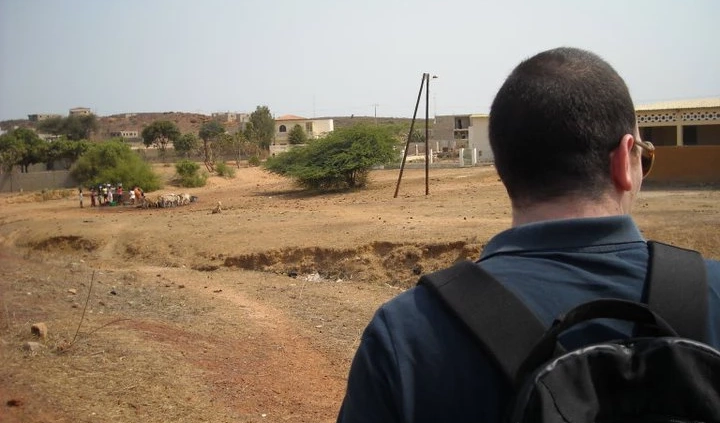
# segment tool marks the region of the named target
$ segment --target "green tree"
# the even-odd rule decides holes
[[[101,143],[92,144],[86,153],[81,156],[71,169],[71,174],[77,181],[86,186],[91,186],[103,183],[121,183],[126,187],[138,186],[148,192],[156,190],[161,187],[160,177],[152,171],[150,165],[146,162],[124,142],[113,140]]]
[[[93,132],[97,132],[99,126],[97,118],[93,113],[88,115],[74,115],[66,117],[54,117],[38,122],[37,127],[40,132],[65,136],[67,139],[76,141],[90,138]]]
[[[52,141],[48,144],[46,156],[48,170],[53,170],[54,164],[59,161],[63,161],[66,169],[70,168],[74,162],[78,160],[80,156],[89,150],[91,144],[85,140],[75,141],[62,137],[59,139]]]
[[[268,159],[264,166],[268,171],[296,179],[300,185],[308,188],[324,190],[355,188],[365,186],[370,169],[375,165],[387,163],[397,159],[397,140],[391,131],[381,126],[367,125],[359,125],[337,130],[323,138],[311,141],[305,146],[296,148]]]
[[[232,135],[227,133],[223,133],[216,137],[214,144],[214,149],[216,156],[223,160],[232,159],[236,158],[238,153],[239,143],[239,139],[236,135]]]
[[[177,154],[184,157],[188,158],[192,152],[194,152],[198,149],[199,143],[198,138],[195,134],[191,133],[186,133],[173,142],[173,146]]]
[[[249,157],[248,162],[250,165],[257,166],[259,163],[259,156],[261,152],[260,146],[256,143],[252,141],[253,131],[252,123],[248,122],[242,132],[238,132],[235,136],[237,139],[238,148],[236,160],[238,169],[240,166],[240,159],[244,156]]]
[[[12,132],[10,132],[0,135],[0,165],[3,172],[11,172],[14,166],[19,163],[23,153],[23,149],[18,140],[17,140]]]
[[[141,134],[143,142],[146,147],[153,145],[159,149],[162,156],[164,156],[169,143],[179,139],[181,135],[180,131],[174,123],[166,120],[156,121],[143,129]]]
[[[250,128],[250,132],[245,135],[250,135],[247,138],[258,145],[262,150],[269,150],[269,148],[275,135],[275,123],[271,113],[267,106],[257,106],[255,111],[250,114],[249,121],[250,125],[245,128]]]
[[[27,173],[29,166],[38,163],[42,163],[46,161],[48,147],[48,143],[40,138],[33,130],[25,128],[17,128],[12,133],[13,137],[17,140],[20,156],[16,164],[21,165],[21,172]]]
[[[242,132],[238,132],[234,134],[223,134],[218,137],[214,145],[217,154],[225,160],[234,160],[236,163],[236,167],[240,168],[240,162],[242,158],[251,155],[257,154],[259,149],[258,145],[249,142]]]
[[[97,132],[98,126],[97,117],[93,114],[88,115],[74,116],[67,117],[65,123],[64,135],[71,140],[76,140],[89,139],[93,132]]]
[[[293,145],[305,144],[307,141],[307,135],[304,129],[299,125],[295,124],[288,134],[288,142]]]
[[[199,131],[199,136],[203,141],[204,164],[209,172],[213,172],[215,164],[216,146],[214,145],[220,136],[226,132],[224,126],[217,121],[213,120],[207,122],[202,125]]]
[[[66,118],[59,116],[48,118],[37,123],[37,129],[42,133],[46,133],[56,135],[64,135]]]

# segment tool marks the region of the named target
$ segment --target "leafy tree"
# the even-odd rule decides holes
[[[93,132],[97,132],[99,126],[97,121],[97,117],[93,114],[79,116],[73,115],[66,117],[54,117],[38,122],[37,127],[40,132],[48,133],[56,135],[61,135],[70,140],[76,140],[89,139]]]
[[[354,188],[365,186],[370,169],[375,165],[392,162],[397,157],[396,149],[397,140],[391,131],[381,126],[365,125],[359,125],[351,127],[339,129],[320,139],[311,141],[305,147],[298,147],[268,159],[264,166],[268,171],[296,179],[299,184],[308,188],[323,190]]]
[[[17,142],[17,147],[20,155],[16,163],[21,166],[21,172],[27,173],[29,166],[38,163],[42,163],[46,160],[48,146],[47,142],[41,139],[33,130],[25,128],[18,128],[13,131],[12,135]]]
[[[37,123],[37,129],[42,133],[47,133],[55,135],[64,135],[66,118],[60,116],[48,118]]]
[[[196,151],[199,145],[198,137],[192,133],[186,133],[173,142],[173,146],[176,152],[181,156],[188,157],[192,152]]]
[[[85,140],[74,141],[63,137],[53,141],[48,144],[46,158],[48,170],[52,170],[56,161],[64,161],[65,163],[66,169],[69,169],[75,161],[90,148],[91,144]]]
[[[247,125],[246,130],[249,128],[248,139],[256,143],[262,150],[268,150],[271,144],[275,134],[275,123],[271,113],[267,106],[257,106],[255,111],[250,114],[249,121],[252,125]]]
[[[197,163],[187,159],[179,160],[175,165],[176,171],[179,176],[179,182],[182,187],[200,187],[205,185],[207,180],[208,175],[205,173],[199,173],[200,167]]]
[[[71,140],[76,140],[89,139],[93,132],[97,132],[98,126],[97,117],[93,114],[88,115],[74,116],[67,117],[65,123],[64,135]]]
[[[289,143],[293,145],[304,144],[306,143],[308,138],[306,133],[304,129],[299,125],[295,124],[288,134],[288,139]]]
[[[199,136],[203,141],[204,164],[209,172],[214,171],[215,161],[215,151],[216,147],[214,144],[220,136],[226,132],[225,127],[217,121],[213,120],[205,123],[200,127]]]
[[[19,141],[17,140],[12,132],[10,132],[0,135],[0,165],[3,172],[11,172],[13,167],[19,163],[23,153],[23,149]]]
[[[121,183],[126,187],[139,186],[148,192],[156,190],[161,187],[160,177],[153,172],[149,164],[145,161],[125,143],[117,140],[110,141],[91,145],[87,152],[83,154],[73,166],[70,173],[77,181],[86,186],[91,186],[103,183]]]
[[[225,160],[229,158],[236,158],[238,154],[238,150],[240,142],[240,138],[236,135],[232,135],[227,133],[223,133],[217,137],[214,143],[214,150],[216,154],[221,160]]]
[[[180,131],[176,125],[170,121],[165,120],[161,121],[156,121],[144,128],[141,134],[143,142],[146,147],[153,145],[159,149],[162,156],[164,156],[169,143],[179,139],[181,135]]]
[[[250,155],[257,154],[260,148],[255,144],[249,141],[242,132],[238,132],[232,135],[228,134],[223,134],[220,136],[215,144],[217,153],[225,160],[235,160],[236,165],[239,169],[241,159]]]

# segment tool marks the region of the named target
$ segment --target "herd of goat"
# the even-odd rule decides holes
[[[197,201],[198,197],[186,193],[178,194],[168,193],[170,194],[162,194],[157,196],[155,200],[151,199],[146,196],[143,197],[139,205],[142,208],[166,208],[187,205],[193,202]]]

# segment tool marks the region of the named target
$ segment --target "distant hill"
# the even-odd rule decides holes
[[[213,119],[205,114],[177,112],[154,112],[152,113],[132,113],[118,114],[107,116],[98,116],[98,131],[91,137],[95,140],[101,140],[110,138],[110,134],[114,132],[127,131],[138,131],[140,134],[144,128],[153,122],[159,120],[168,120],[176,124],[182,133],[192,132],[197,134],[202,124],[207,121]],[[16,127],[34,128],[37,124],[26,119],[22,120],[15,119],[0,122],[0,128],[4,130],[10,130]],[[231,131],[236,130],[239,125],[235,122],[230,123],[223,122],[224,126]]]
[[[106,139],[110,137],[110,133],[122,131],[138,131],[139,133],[153,122],[160,120],[167,120],[176,124],[182,133],[198,133],[200,128],[204,122],[211,120],[211,117],[203,114],[178,112],[162,112],[158,113],[130,113],[107,116],[98,118],[99,130],[95,138]],[[238,123],[225,123],[226,129],[230,130],[237,129]]]
[[[195,113],[175,112],[155,112],[153,113],[129,113],[98,117],[99,130],[93,136],[93,140],[101,140],[110,138],[110,133],[124,131],[137,131],[141,133],[144,128],[157,120],[168,120],[176,124],[182,133],[198,133],[203,123],[212,119],[209,115]],[[410,123],[410,118],[381,117],[363,116],[342,116],[340,117],[321,117],[315,119],[333,119],[335,129],[347,127],[360,123],[373,124],[377,121],[378,124],[385,124]],[[0,129],[10,130],[16,127],[35,127],[35,123],[26,119],[22,120],[15,120],[0,121]],[[231,132],[238,130],[239,122],[222,122],[226,129]],[[421,125],[424,120],[418,119],[416,125]]]

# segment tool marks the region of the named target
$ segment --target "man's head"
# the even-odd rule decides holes
[[[612,170],[611,155],[624,144],[630,151],[637,136],[635,111],[626,84],[611,66],[595,54],[575,48],[559,48],[540,53],[520,63],[506,80],[494,99],[490,112],[489,135],[497,169],[515,208],[521,208],[569,196],[592,200],[599,199],[617,186]]]

